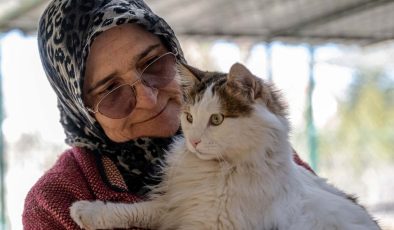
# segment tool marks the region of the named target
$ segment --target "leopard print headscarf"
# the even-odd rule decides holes
[[[93,150],[99,155],[108,155],[114,160],[124,177],[130,191],[139,193],[143,193],[143,185],[152,183],[151,174],[154,174],[157,162],[163,156],[163,151],[171,142],[171,138],[142,138],[124,143],[113,143],[106,135],[98,123],[85,108],[82,98],[82,93],[86,61],[91,45],[95,38],[104,31],[121,24],[130,23],[136,23],[142,25],[145,29],[158,36],[167,48],[172,52],[178,54],[177,58],[184,63],[183,53],[173,31],[163,19],[154,14],[148,6],[141,0],[53,0],[47,7],[40,20],[38,32],[38,43],[41,60],[48,79],[58,98],[58,106],[61,116],[60,122],[64,128],[66,136],[66,143],[72,146],[84,147]]]

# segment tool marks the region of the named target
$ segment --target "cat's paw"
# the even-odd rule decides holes
[[[101,201],[77,201],[72,204],[70,208],[70,215],[71,217],[77,224],[80,228],[88,230],[100,229],[101,228],[100,223],[100,212],[105,205],[105,203]]]

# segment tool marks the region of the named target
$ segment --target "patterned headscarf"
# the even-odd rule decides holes
[[[150,174],[154,173],[157,162],[163,155],[163,149],[167,148],[172,138],[142,138],[124,143],[114,143],[106,136],[102,128],[86,109],[82,97],[82,92],[87,58],[93,40],[104,31],[121,24],[130,23],[136,23],[142,26],[148,31],[158,36],[165,46],[172,52],[178,54],[177,58],[184,63],[183,53],[173,31],[163,19],[154,14],[148,6],[141,0],[53,0],[44,12],[39,23],[38,40],[39,50],[43,66],[49,81],[58,96],[58,106],[61,116],[61,122],[66,134],[66,143],[72,146],[85,147],[94,151],[101,155],[107,155],[111,157],[121,171],[130,190],[134,192],[141,192],[144,184],[151,184]]]

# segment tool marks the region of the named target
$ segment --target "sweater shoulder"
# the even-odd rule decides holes
[[[44,174],[36,183],[32,188],[30,192],[38,195],[44,192],[58,192],[62,193],[68,191],[77,195],[77,191],[89,190],[87,181],[83,171],[79,163],[76,158],[75,154],[79,154],[74,149],[70,149],[61,154],[55,164],[47,171]]]
[[[59,157],[54,166],[44,173],[44,175],[36,182],[27,195],[25,199],[25,205],[23,215],[23,221],[25,229],[42,229],[41,226],[64,226],[67,228],[72,229],[76,227],[69,216],[69,208],[74,201],[83,199],[85,200],[94,199],[93,195],[83,172],[76,158],[75,154],[79,154],[73,148],[65,152]]]

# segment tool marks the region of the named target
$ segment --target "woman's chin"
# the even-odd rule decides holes
[[[135,139],[145,137],[154,137],[161,138],[170,137],[174,135],[179,129],[180,125],[172,124],[173,125],[167,124],[169,125],[158,125],[157,128],[146,128],[142,129],[134,130],[131,132],[127,132],[127,134],[125,135],[114,136],[108,135],[111,140],[118,143],[125,142]]]

